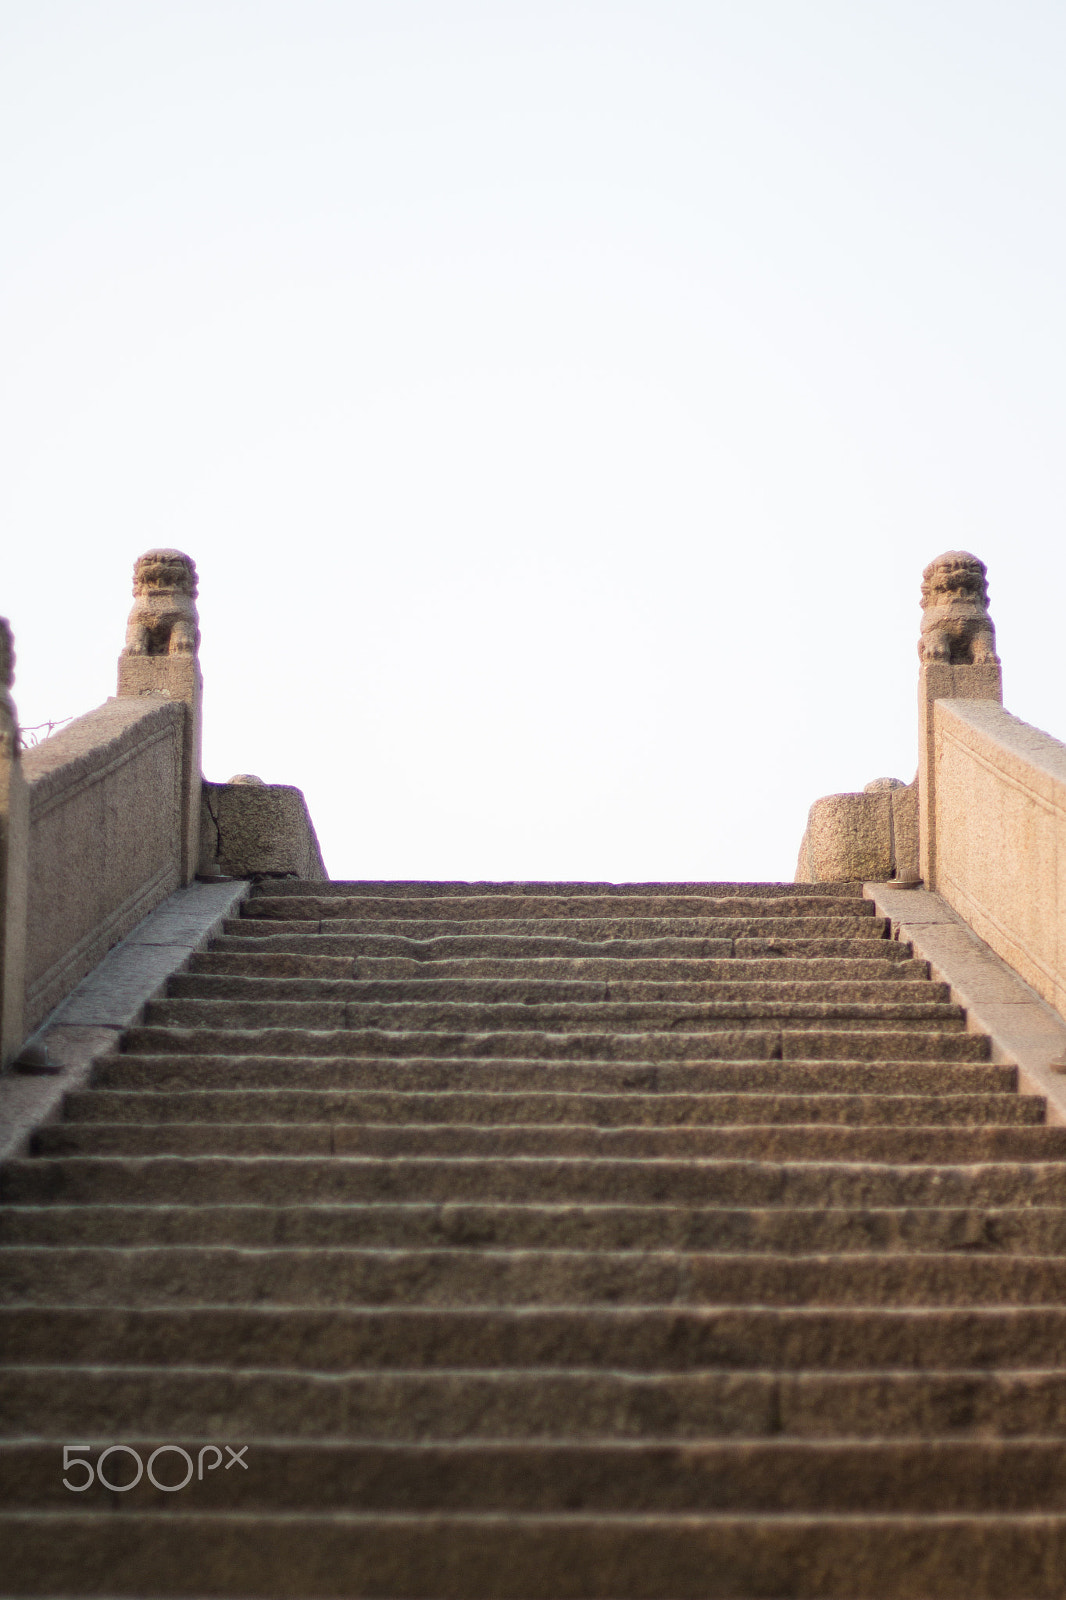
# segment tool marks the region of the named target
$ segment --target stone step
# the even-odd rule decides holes
[[[543,959],[694,960],[725,963],[790,961],[794,963],[852,961],[912,964],[912,946],[883,938],[868,937],[811,939],[764,937],[747,939],[711,938],[681,935],[626,939],[617,937],[581,938],[562,936],[507,936],[496,932],[466,933],[415,938],[402,934],[350,934],[316,931],[319,924],[297,924],[310,931],[278,933],[278,923],[231,920],[224,923],[225,933],[212,943],[212,951],[226,956],[278,954],[312,955],[321,959],[408,959],[421,961],[486,959],[495,962],[526,962]]]
[[[152,1305],[269,1303],[294,1306],[421,1305],[425,1306],[738,1304],[872,1306],[1066,1305],[1066,1258],[973,1253],[936,1254],[870,1253],[794,1256],[705,1252],[573,1250],[266,1248],[173,1245],[129,1248],[8,1246],[4,1252],[0,1300],[6,1304]]]
[[[608,1205],[513,1205],[469,1202],[438,1205],[384,1202],[364,1205],[45,1205],[0,1207],[0,1245],[229,1245],[249,1247],[338,1247],[621,1250],[632,1249],[802,1254],[844,1252],[952,1252],[1057,1256],[1066,1254],[1066,1206],[995,1208],[750,1208]]]
[[[719,1512],[834,1511],[839,1512],[1066,1511],[1066,1457],[1061,1438],[885,1440],[733,1439],[688,1441],[682,1448],[660,1440],[469,1442],[314,1441],[260,1439],[248,1448],[248,1470],[218,1462],[198,1437],[183,1442],[199,1471],[179,1496],[154,1488],[145,1472],[136,1484],[133,1459],[120,1453],[104,1464],[112,1482],[131,1481],[121,1501],[121,1511],[282,1510],[492,1511]],[[0,1442],[0,1509],[70,1511],[72,1501],[53,1441]],[[118,1510],[113,1493],[95,1479],[77,1501],[80,1509]],[[154,1467],[159,1480],[178,1482],[187,1469],[180,1459],[163,1456]],[[125,1440],[146,1465],[160,1440],[135,1434]],[[95,1466],[99,1451],[85,1452]]]
[[[411,880],[317,880],[277,879],[254,890],[248,905],[254,905],[261,897],[320,898],[380,897],[446,899],[504,895],[540,898],[553,895],[626,897],[637,894],[671,899],[695,895],[703,898],[812,899],[834,899],[850,903],[864,900],[862,884],[853,881],[810,884],[790,882],[639,882],[635,883],[526,880],[511,881]]]
[[[355,1369],[487,1372],[521,1370],[533,1381],[538,1371],[591,1370],[686,1374],[702,1370],[851,1373],[880,1369],[899,1373],[982,1374],[990,1379],[1057,1368],[1066,1338],[1066,1307],[718,1307],[450,1308],[213,1306],[152,1308],[55,1306],[0,1307],[0,1345],[6,1363],[62,1371],[76,1359],[91,1370],[140,1367],[147,1383],[152,1368],[193,1367],[241,1370],[248,1368],[345,1374]],[[966,1421],[969,1377],[955,1381],[960,1420]],[[281,1431],[266,1413],[258,1426],[266,1435]],[[202,1417],[196,1427],[202,1436],[212,1418]]]
[[[492,1031],[479,1033],[346,1028],[316,1031],[294,1028],[220,1029],[143,1026],[125,1030],[123,1049],[142,1056],[185,1053],[233,1056],[264,1055],[313,1055],[320,1059],[342,1058],[481,1057],[574,1061],[675,1060],[726,1061],[782,1059],[783,1046],[781,1030],[733,1028],[700,1033],[547,1033]],[[936,1054],[942,1059],[978,1059],[955,1054],[966,1035],[935,1034]],[[900,1043],[900,1034],[886,1032],[883,1037],[893,1045]],[[813,1047],[823,1045],[824,1033],[808,1037]],[[860,1033],[851,1034],[858,1046],[863,1042]],[[913,1041],[916,1045],[927,1036],[920,1034]]]
[[[938,1437],[990,1439],[1032,1434],[1058,1437],[1066,1449],[1066,1374],[1060,1370],[911,1372],[869,1370],[845,1373],[712,1370],[679,1374],[594,1369],[517,1371],[348,1370],[340,1373],[211,1369],[175,1365],[162,1370],[115,1367],[32,1366],[0,1367],[0,1422],[8,1439],[114,1440],[117,1415],[137,1419],[130,1431],[164,1440],[213,1438],[246,1443],[258,1437],[337,1440],[673,1440],[679,1443],[720,1438],[872,1439]]]
[[[415,1127],[425,1124],[515,1126],[683,1127],[687,1126],[825,1124],[853,1126],[1028,1126],[1044,1124],[1045,1100],[1035,1095],[973,1093],[937,1094],[732,1093],[570,1093],[540,1089],[524,1093],[444,1091],[427,1094],[400,1090],[287,1089],[220,1089],[212,1091],[119,1091],[98,1089],[68,1093],[64,1103],[64,1126],[90,1124],[251,1123],[383,1123]]]
[[[660,981],[613,979],[440,977],[432,970],[411,962],[414,972],[397,978],[337,978],[181,973],[168,980],[168,1000],[237,1001],[272,1005],[290,1001],[386,1004],[452,1002],[468,1005],[582,1005],[612,1002],[680,1002],[697,1005],[720,1002],[741,1002],[753,1009],[771,1001],[776,1016],[783,1005],[802,1008],[809,1004],[877,1006],[882,1015],[897,1015],[899,1007],[917,1007],[923,1015],[930,1007],[951,1004],[948,984],[900,981],[893,978],[877,981]]]
[[[279,919],[289,921],[350,920],[435,920],[508,922],[518,920],[668,919],[673,920],[708,919],[768,919],[777,922],[831,918],[855,921],[877,920],[873,901],[851,897],[734,895],[618,893],[612,895],[553,893],[514,895],[497,891],[473,895],[427,896],[416,893],[404,896],[379,896],[372,893],[277,895],[261,891],[242,905],[243,920]]]
[[[652,1600],[668,1594],[674,1600],[802,1595],[815,1599],[859,1594],[866,1600],[932,1595],[945,1600],[1058,1600],[1066,1557],[1066,1518],[1055,1514],[848,1515],[490,1514],[309,1513],[284,1515],[147,1511],[116,1516],[68,1509],[54,1512],[8,1512],[0,1519],[0,1533],[14,1570],[34,1575],[33,1593],[65,1596],[175,1594],[175,1574],[181,1573],[182,1593],[213,1596],[285,1594],[432,1597],[438,1600]]]
[[[591,1162],[643,1159],[664,1159],[953,1164],[1062,1161],[1066,1155],[1066,1126],[839,1126],[828,1124],[760,1125],[648,1126],[412,1124],[349,1122],[237,1122],[231,1123],[62,1123],[41,1128],[32,1137],[32,1153],[45,1157],[288,1156],[330,1158],[583,1158]]]
[[[107,1055],[98,1060],[91,1081],[100,1089],[157,1091],[260,1090],[415,1092],[466,1091],[480,1093],[588,1093],[638,1095],[744,1093],[793,1093],[812,1095],[974,1094],[1004,1096],[1016,1093],[1017,1069],[1008,1065],[935,1061],[884,1062],[841,1059],[679,1062],[641,1060],[566,1062],[538,1059],[368,1058],[175,1053]]]
[[[221,1156],[39,1158],[10,1160],[0,1170],[0,1202],[18,1204],[232,1204],[347,1203],[399,1198],[429,1202],[596,1203],[626,1202],[740,1206],[965,1206],[1060,1205],[1063,1195],[1061,1162],[1004,1162],[979,1165],[875,1164],[867,1162],[636,1159],[436,1157],[242,1157]]]
[[[891,1028],[875,1028],[856,1019],[850,1026],[838,1021],[830,1028],[736,1026],[709,1031],[597,1032],[591,1030],[571,1032],[411,1030],[396,1031],[380,1028],[299,1029],[294,1027],[234,1028],[143,1026],[125,1030],[124,1045],[135,1054],[313,1055],[319,1058],[416,1057],[542,1059],[548,1061],[648,1062],[699,1061],[862,1059],[879,1062],[935,1060],[959,1062],[987,1061],[990,1051],[987,1036],[963,1032],[948,1021],[932,1032],[921,1021],[896,1021]]]
[[[524,940],[539,940],[552,936],[589,943],[612,940],[639,941],[694,938],[719,944],[708,953],[719,956],[732,953],[730,946],[743,939],[764,946],[737,953],[764,954],[766,943],[791,942],[797,955],[821,941],[844,941],[856,945],[887,942],[889,930],[886,918],[824,915],[803,917],[757,916],[684,917],[670,916],[622,917],[618,916],[518,917],[480,921],[455,918],[412,916],[301,918],[295,916],[228,919],[222,931],[248,937],[282,935],[397,935],[416,940],[460,937],[475,928],[495,939],[504,936]]]
[[[989,1060],[991,1042],[986,1034],[948,1031],[950,1024],[939,1024],[937,1032],[927,1032],[922,1024],[897,1021],[886,1027],[865,1026],[857,1022],[853,1028],[836,1020],[832,1025],[816,1031],[798,1027],[783,1027],[780,1034],[782,1060],[799,1060],[864,1058],[873,1061],[936,1059],[979,1062]]]
[[[757,959],[649,956],[557,955],[516,956],[511,954],[446,956],[434,952],[434,941],[416,945],[413,941],[381,940],[380,945],[397,945],[396,954],[323,955],[314,953],[318,938],[305,953],[285,953],[261,940],[247,941],[253,948],[232,950],[232,941],[220,940],[210,951],[192,954],[188,969],[190,974],[243,976],[252,978],[401,979],[538,979],[592,981],[619,979],[654,982],[777,983],[784,982],[881,984],[895,981],[920,982],[929,978],[929,963],[901,956],[898,944],[864,946],[870,953],[862,958],[795,958],[768,955]]]
[[[687,1002],[598,1000],[594,1003],[465,1003],[458,1001],[289,1000],[269,998],[269,991],[254,999],[165,999],[148,1002],[144,1025],[151,1028],[243,1029],[288,1028],[316,1031],[350,1028],[415,1033],[433,1031],[482,1033],[489,1030],[575,1033],[616,1029],[624,1033],[673,1031],[702,1032],[724,1024],[773,1025],[795,1029],[821,1022],[837,1028],[865,1027],[902,1028],[916,1024],[923,1028],[959,1032],[966,1028],[962,1007],[933,1001],[856,1003],[825,1001],[733,1000]]]

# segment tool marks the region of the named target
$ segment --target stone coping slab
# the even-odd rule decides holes
[[[195,882],[173,894],[134,928],[43,1022],[26,1045],[43,1046],[58,1071],[42,1075],[26,1075],[10,1071],[0,1076],[0,1161],[25,1153],[32,1132],[59,1113],[66,1092],[86,1085],[95,1058],[113,1050],[118,1033],[142,1020],[146,1002],[163,994],[169,976],[185,968],[192,953],[203,949],[222,929],[223,920],[234,915],[252,887],[247,880]]]
[[[930,963],[932,978],[950,984],[951,998],[966,1010],[968,1031],[990,1035],[993,1063],[1017,1065],[1020,1091],[1046,1096],[1048,1123],[1066,1125],[1066,1020],[999,957],[937,893],[921,889],[904,889],[893,883],[865,883],[863,894],[874,902],[878,914],[890,919],[892,938],[912,944],[914,956]]]

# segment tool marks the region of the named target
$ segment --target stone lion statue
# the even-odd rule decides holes
[[[921,593],[923,613],[918,649],[920,661],[959,664],[999,663],[995,648],[995,631],[988,610],[988,593],[985,564],[967,551],[948,551],[935,558],[924,570]]]
[[[188,555],[173,549],[152,549],[135,561],[133,584],[134,604],[129,617],[123,655],[155,655],[196,654],[200,637],[195,599],[198,591],[196,566]]]

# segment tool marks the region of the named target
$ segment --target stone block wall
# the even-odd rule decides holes
[[[932,886],[989,946],[1060,1012],[1066,1013],[1066,745],[1016,718],[992,700],[939,699],[934,704],[935,805],[932,823],[936,845]]]
[[[246,776],[223,783],[204,783],[202,787],[200,874],[240,878],[292,877],[319,881],[328,879],[315,831],[302,791],[292,786],[268,784]]]
[[[865,786],[864,791],[826,796],[812,803],[794,877],[801,882],[883,881],[913,881],[918,875],[918,798],[916,782],[908,785],[897,779],[878,779]]]
[[[182,754],[187,708],[183,703],[157,697],[111,700],[23,755],[22,767],[29,798],[28,878],[24,970],[25,994],[24,1028],[28,1033],[133,927],[181,884]]]

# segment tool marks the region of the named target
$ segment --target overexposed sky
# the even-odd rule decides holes
[[[185,548],[200,567],[207,777],[250,771],[304,788],[334,877],[790,878],[810,801],[882,775],[913,776],[920,569],[944,548],[970,548],[987,561],[1009,710],[1066,738],[1061,615],[1066,587],[1066,7],[1045,0],[272,0],[2,0],[0,37],[2,477],[0,607],[16,631],[18,708],[25,724],[85,711],[113,692],[134,556],[155,544]]]

